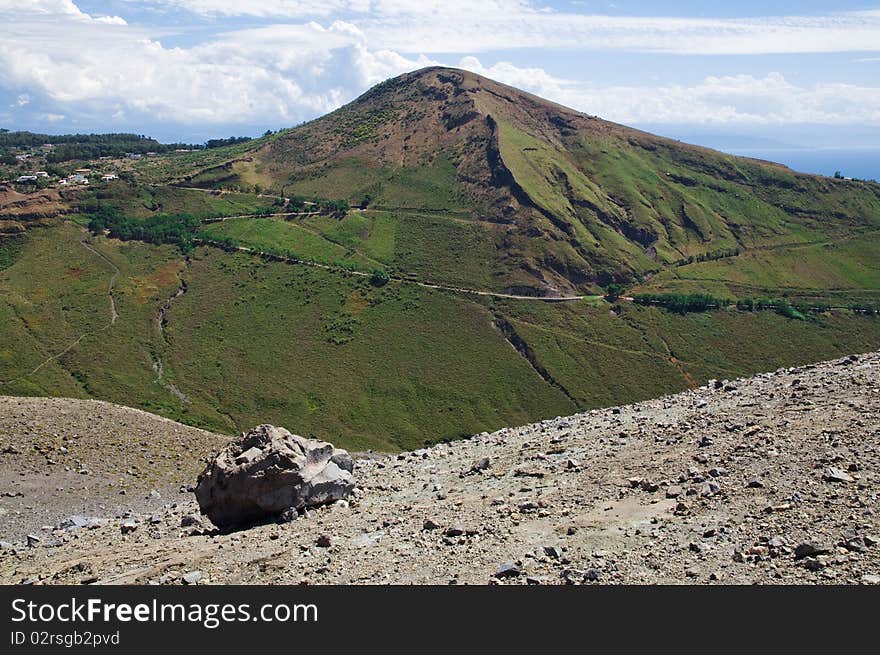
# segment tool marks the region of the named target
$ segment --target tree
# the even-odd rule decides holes
[[[370,277],[370,282],[373,286],[380,287],[386,285],[390,281],[390,277],[388,273],[383,269],[375,269],[372,273]]]
[[[611,283],[605,287],[605,299],[609,302],[615,302],[624,294],[626,289],[624,285],[617,283]]]

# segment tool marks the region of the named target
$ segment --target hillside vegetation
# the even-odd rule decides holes
[[[267,421],[350,447],[394,450],[589,408],[647,399],[703,383],[880,347],[880,318],[858,308],[880,306],[880,185],[802,175],[775,164],[742,159],[646,134],[570,110],[469,73],[435,67],[389,80],[326,117],[263,138],[134,162],[125,179],[79,191],[61,214],[27,223],[0,241],[0,393],[98,398],[138,407],[227,434]]]

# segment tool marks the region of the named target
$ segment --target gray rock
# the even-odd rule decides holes
[[[101,523],[100,519],[92,518],[79,515],[74,515],[61,520],[57,525],[57,529],[72,532],[82,529],[95,527]]]
[[[187,514],[183,516],[182,515],[180,523],[181,527],[202,526],[202,521],[200,517],[194,514]]]
[[[437,529],[441,527],[439,523],[430,518],[426,518],[423,524],[423,531],[429,531]]]
[[[196,570],[197,571],[191,571],[184,574],[181,579],[183,584],[190,585],[196,585],[202,580],[202,575],[200,571]]]
[[[880,575],[870,574],[866,574],[861,577],[861,581],[863,584],[876,585],[880,585]]]
[[[557,560],[562,558],[563,554],[562,550],[558,547],[554,546],[544,546],[543,551],[547,556]]]
[[[331,545],[331,540],[329,536],[325,534],[322,534],[317,537],[316,544],[317,546],[323,548],[329,548]]]
[[[815,542],[805,542],[798,545],[795,549],[794,553],[796,559],[802,559],[828,553],[830,548]]]
[[[601,579],[602,573],[599,569],[591,568],[584,572],[583,580],[587,582],[596,582]]]
[[[518,577],[521,573],[521,567],[517,564],[513,562],[504,562],[498,567],[493,575],[496,578],[505,578]]]
[[[42,540],[38,535],[28,534],[26,538],[28,547],[34,548],[38,546],[42,541]]]
[[[334,448],[331,444],[294,435],[285,429],[269,425],[261,425],[232,442],[210,461],[198,479],[195,492],[201,510],[218,527],[244,525],[280,516],[288,508],[301,509],[331,503],[347,497],[354,487],[353,460],[346,451]]]
[[[834,467],[829,467],[824,470],[822,479],[828,482],[840,483],[853,482],[855,479],[842,469]]]
[[[484,457],[474,463],[470,468],[470,472],[474,473],[478,473],[487,470],[490,466],[490,460],[488,457]]]
[[[466,532],[465,528],[461,525],[455,525],[448,527],[444,534],[448,537],[455,537],[464,535]]]
[[[120,525],[120,530],[122,534],[128,534],[133,532],[137,530],[138,526],[137,522],[133,520],[126,520]]]
[[[666,490],[666,497],[670,499],[678,498],[682,493],[683,491],[681,486],[673,485],[675,486],[669,486]]]

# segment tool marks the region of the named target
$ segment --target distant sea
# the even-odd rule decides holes
[[[739,148],[735,149],[725,148],[731,154],[757,158],[783,164],[797,171],[801,172],[832,176],[839,170],[844,177],[880,180],[880,150],[860,149],[855,150],[830,148],[813,150],[803,149],[768,148]]]

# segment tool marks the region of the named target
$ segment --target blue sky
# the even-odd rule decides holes
[[[880,2],[753,1],[729,3],[686,0],[665,2],[536,0],[330,0],[319,2],[293,0],[0,0],[0,127],[50,132],[93,131],[130,131],[190,142],[235,134],[256,134],[311,119],[349,101],[380,80],[433,63],[464,67],[604,118],[730,149],[842,148],[880,151]]]

